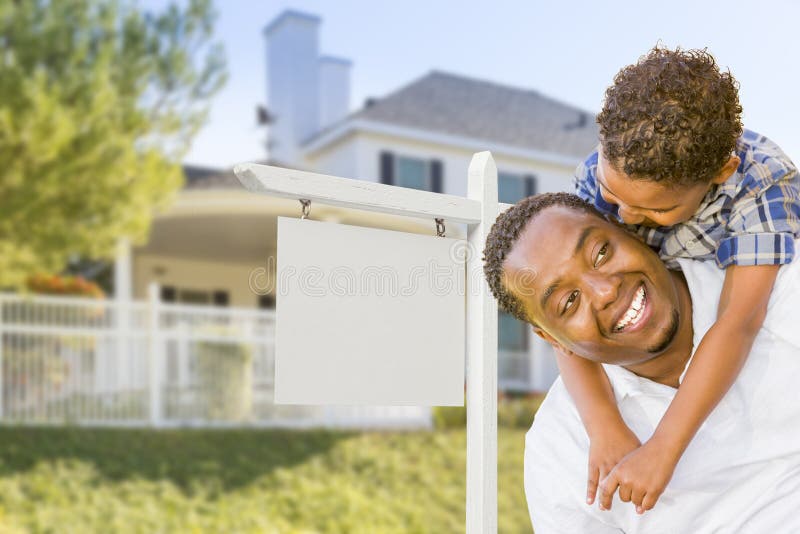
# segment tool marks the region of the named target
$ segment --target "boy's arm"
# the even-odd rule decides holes
[[[574,402],[590,440],[586,503],[592,504],[596,496],[598,484],[626,454],[640,445],[639,440],[625,424],[617,407],[613,390],[606,374],[601,365],[567,352],[560,348],[554,347],[561,376],[566,388]]]
[[[652,508],[671,477],[675,466],[691,440],[704,421],[734,382],[746,359],[765,318],[769,299],[780,265],[739,266],[732,265],[727,268],[716,321],[703,338],[694,355],[679,389],[652,436],[643,446],[627,456],[600,485],[601,505],[609,506],[615,490],[619,487],[621,500],[635,502],[639,513]]]

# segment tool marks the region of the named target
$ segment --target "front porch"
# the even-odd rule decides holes
[[[0,359],[5,352],[0,413],[4,421],[53,422],[73,421],[88,424],[154,425],[158,426],[240,424],[268,426],[430,425],[430,409],[278,406],[273,405],[275,285],[277,216],[300,217],[300,204],[293,200],[255,195],[244,190],[184,190],[169,211],[155,217],[147,244],[134,247],[125,239],[120,240],[114,268],[115,296],[110,302],[37,296],[26,303],[11,295],[0,296]],[[498,388],[502,391],[541,391],[547,389],[557,373],[549,347],[534,336],[527,325],[507,319],[501,323],[498,359]],[[435,235],[434,221],[311,204],[310,219]],[[245,358],[249,363],[239,368],[241,387],[218,388],[211,378],[234,372],[224,362]],[[464,225],[447,224],[447,236],[464,237]]]

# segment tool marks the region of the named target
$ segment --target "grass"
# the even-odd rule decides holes
[[[463,533],[465,512],[465,433],[462,428],[425,432],[363,433],[320,431],[212,430],[146,430],[0,427],[0,534],[21,532],[88,533],[224,532],[229,533]],[[522,484],[522,459],[525,429],[500,427],[498,449],[498,528],[500,533],[531,533]]]

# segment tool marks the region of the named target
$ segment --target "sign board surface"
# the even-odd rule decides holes
[[[291,218],[279,217],[277,245],[275,364],[275,402],[279,404],[410,405],[464,405],[465,330],[465,269],[463,253],[467,248],[463,240]]]

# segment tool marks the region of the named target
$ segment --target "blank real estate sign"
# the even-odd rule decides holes
[[[465,325],[465,260],[466,244],[464,240],[292,218],[279,217],[277,244],[275,362],[275,403],[280,404],[342,405],[464,405]]]

